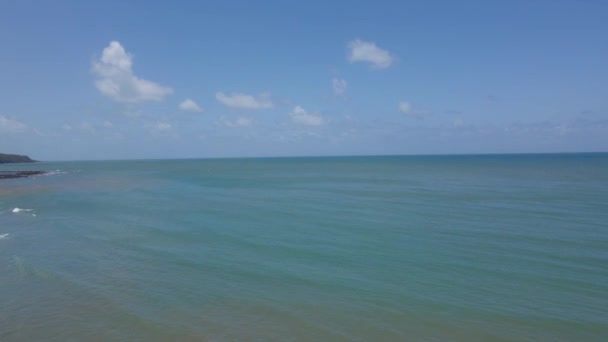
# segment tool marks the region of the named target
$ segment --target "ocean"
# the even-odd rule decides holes
[[[27,178],[0,180],[0,341],[580,341],[608,341],[608,153],[568,154],[342,157],[58,162],[0,165],[0,170],[51,170],[49,174]]]

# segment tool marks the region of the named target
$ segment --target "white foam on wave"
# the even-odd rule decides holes
[[[0,239],[3,239],[9,236],[11,234],[7,233],[3,233],[5,234],[0,234]]]
[[[11,212],[15,214],[25,213],[26,212],[31,213],[31,216],[35,217],[37,216],[34,209],[29,209],[19,208],[17,207],[13,209],[12,210]]]
[[[67,171],[63,171],[58,169],[56,170],[49,171],[43,174],[43,176],[46,176],[57,175],[69,173]]]
[[[13,214],[25,213],[32,212],[35,210],[33,209],[28,209],[18,208],[14,208],[12,211]],[[36,214],[32,213],[32,216],[36,216]]]
[[[15,207],[12,211],[12,213],[29,212],[35,211],[32,209],[26,209]]]

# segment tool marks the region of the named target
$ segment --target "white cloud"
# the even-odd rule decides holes
[[[203,112],[203,108],[200,107],[197,103],[192,100],[188,98],[179,104],[179,108],[184,111],[199,112]]]
[[[116,101],[121,102],[134,103],[148,101],[160,101],[167,95],[173,93],[172,89],[144,79],[139,78],[132,72],[133,59],[132,55],[127,53],[121,44],[116,41],[112,41],[103,51],[100,59],[93,63],[93,71],[97,78],[95,82],[96,87],[103,95],[107,96]]]
[[[346,90],[347,86],[347,82],[343,79],[333,78],[332,80],[333,90],[335,95],[339,95],[343,94]]]
[[[17,120],[5,117],[6,116],[0,116],[0,132],[5,133],[21,133],[27,130],[28,126],[25,124]]]
[[[227,119],[223,116],[220,116],[216,121],[216,125],[219,125],[229,127],[248,127],[252,125],[253,124],[253,120],[249,118],[243,117],[238,117],[236,120],[232,121]]]
[[[112,122],[108,120],[105,120],[103,123],[103,127],[108,128],[110,128],[114,126]]]
[[[273,103],[269,99],[264,96],[258,96],[257,98],[251,95],[239,93],[232,93],[231,95],[227,95],[222,92],[216,92],[216,99],[220,102],[229,107],[239,109],[264,109],[273,107]]]
[[[63,130],[69,131],[73,129],[73,127],[71,125],[67,124],[63,124],[62,127]]]
[[[351,63],[358,62],[370,62],[373,68],[382,69],[389,67],[393,63],[395,58],[387,51],[377,47],[375,43],[371,42],[366,42],[359,39],[356,39],[348,43],[348,47],[350,51],[348,58]]]
[[[309,113],[304,109],[300,106],[296,106],[289,115],[291,116],[293,122],[300,125],[315,126],[320,126],[325,124],[326,120],[322,116]]]
[[[406,114],[410,114],[412,110],[412,107],[410,103],[405,101],[403,101],[399,103],[399,111]]]

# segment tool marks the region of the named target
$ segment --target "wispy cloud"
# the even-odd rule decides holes
[[[452,121],[452,125],[455,127],[461,127],[465,125],[465,121],[461,118],[457,118]]]
[[[176,126],[172,123],[164,119],[156,121],[148,122],[144,124],[144,128],[147,129],[150,134],[156,137],[169,137],[178,138],[179,134]]]
[[[249,118],[243,117],[239,117],[234,120],[230,120],[224,117],[225,116],[220,116],[216,121],[216,125],[234,128],[235,127],[248,127],[252,125],[253,124],[253,120]]]
[[[499,100],[497,96],[489,94],[484,97],[486,101],[494,103],[498,102]]]
[[[4,116],[0,116],[0,132],[12,134],[25,132],[29,127],[24,123],[15,119],[9,118]]]
[[[291,118],[293,123],[300,125],[313,126],[320,126],[325,124],[328,122],[319,114],[314,114],[310,113],[304,109],[300,106],[296,106],[289,114]]]
[[[246,94],[238,93],[234,93],[227,95],[222,92],[216,92],[216,99],[223,104],[231,108],[240,109],[252,110],[259,109],[266,109],[274,107],[272,101],[264,96],[255,96]]]
[[[179,108],[184,111],[197,112],[203,112],[203,108],[202,108],[194,101],[188,98],[179,104]]]
[[[417,108],[413,106],[410,102],[406,101],[402,101],[398,103],[398,108],[400,112],[409,116],[421,117],[427,115],[431,114],[431,111]]]
[[[94,125],[88,122],[82,122],[79,126],[80,130],[85,131],[89,133],[94,134],[96,131],[96,129]]]
[[[143,112],[139,110],[128,109],[124,111],[123,110],[122,114],[127,117],[130,118],[136,118],[141,117],[143,116]]]
[[[334,78],[332,80],[332,84],[334,95],[340,95],[344,94],[347,88],[347,83],[344,79]]]
[[[121,102],[134,103],[148,101],[160,101],[166,96],[172,93],[172,89],[144,79],[135,76],[132,70],[133,58],[131,54],[127,53],[121,44],[117,41],[112,41],[103,51],[100,59],[93,63],[93,72],[97,77],[95,84],[98,90],[104,95],[116,101]]]
[[[373,68],[382,69],[387,68],[394,62],[395,58],[386,50],[379,48],[375,43],[363,41],[359,39],[356,39],[348,43],[349,52],[348,59],[351,63],[358,62],[369,62]]]
[[[409,102],[405,101],[401,101],[399,104],[399,111],[405,114],[410,114],[412,111],[412,106]]]

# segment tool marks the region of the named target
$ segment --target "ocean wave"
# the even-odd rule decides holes
[[[43,176],[48,176],[55,175],[66,174],[69,172],[56,169],[58,170],[53,170],[49,171],[42,175]]]
[[[12,209],[12,213],[28,212],[32,212],[35,210],[33,209],[27,209],[21,208],[15,207],[17,208]]]
[[[7,238],[10,234],[8,233],[3,233],[5,234],[0,234],[0,240],[3,239]]]
[[[19,208],[17,207],[11,210],[12,213],[17,214],[24,212],[31,213],[32,216],[36,216],[36,212],[35,214],[34,209],[29,209]]]

